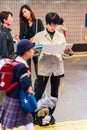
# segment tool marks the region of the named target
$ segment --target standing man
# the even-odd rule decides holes
[[[0,59],[3,58],[8,58],[13,59],[14,57],[14,46],[13,39],[11,33],[11,29],[8,27],[12,25],[13,19],[13,14],[11,12],[7,11],[3,11],[1,12],[0,13],[0,20],[1,24],[0,29]]]
[[[46,88],[47,83],[49,78],[50,78],[51,90],[50,96],[51,94],[51,96],[57,98],[58,100],[58,91],[60,83],[60,78],[64,76],[64,68],[62,56],[59,54],[50,54],[52,55],[48,54],[45,53],[41,55],[40,56],[38,60],[38,70],[37,81],[37,85],[35,85],[35,95],[37,100],[41,99],[42,96]],[[34,42],[38,44],[39,43],[43,44],[56,45],[64,43],[66,44],[66,42],[65,38],[63,34],[57,31],[56,32],[56,28],[58,25],[59,19],[59,15],[57,13],[51,12],[49,13],[47,13],[45,17],[46,24],[46,28],[45,30],[40,32],[35,35],[33,43]],[[55,120],[53,116],[52,115],[54,111],[56,106],[52,109],[50,109],[50,114],[52,118],[50,124],[56,123],[55,122]]]

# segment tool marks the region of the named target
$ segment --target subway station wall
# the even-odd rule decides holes
[[[0,0],[0,11],[7,10],[11,11],[12,12],[14,17],[14,21],[12,27],[12,34],[18,34],[19,32],[19,12],[20,8],[23,4],[27,4],[31,7],[34,12],[36,16],[36,18],[38,18],[42,19],[45,27],[45,14],[49,12],[56,12],[62,17],[63,17],[67,27],[68,28],[67,33],[67,42],[70,43],[87,43],[87,39],[86,41],[85,36],[87,36],[87,27],[85,27],[85,15],[87,12],[87,0]]]

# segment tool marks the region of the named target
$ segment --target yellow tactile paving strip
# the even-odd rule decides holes
[[[70,58],[83,57],[87,57],[87,53],[83,53],[77,52],[79,53],[75,53],[71,56],[63,56],[64,59]]]
[[[87,130],[87,120],[81,120],[79,121],[75,121],[61,122],[57,123],[54,125],[47,126],[43,127],[35,126],[35,130]]]
[[[83,57],[87,56],[87,53],[82,53],[78,52],[80,53],[76,53],[72,56],[75,57]]]
[[[66,83],[62,82],[59,89],[58,95],[60,96],[64,87],[65,84]]]
[[[73,121],[61,122],[57,123],[54,125],[45,126],[41,127],[37,125],[35,126],[35,130],[87,130],[87,120],[82,120],[78,121]],[[25,130],[24,126],[22,126],[18,128],[14,128],[13,130]],[[7,130],[9,130],[8,128]]]

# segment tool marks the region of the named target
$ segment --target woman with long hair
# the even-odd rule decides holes
[[[44,31],[44,27],[42,22],[41,19],[37,19],[36,20],[35,15],[31,8],[27,5],[23,5],[20,9],[20,15],[19,13],[20,23],[20,27],[19,38],[21,39],[25,39],[23,38],[29,39],[32,43],[35,34],[38,32],[42,31],[43,29]],[[37,72],[38,58],[36,57],[33,58],[35,69],[36,74],[37,76]],[[29,59],[28,64],[31,65],[31,60],[30,61]]]

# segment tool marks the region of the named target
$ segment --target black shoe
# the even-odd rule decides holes
[[[55,120],[56,121],[53,116],[52,114],[51,116],[50,125],[55,124]]]

